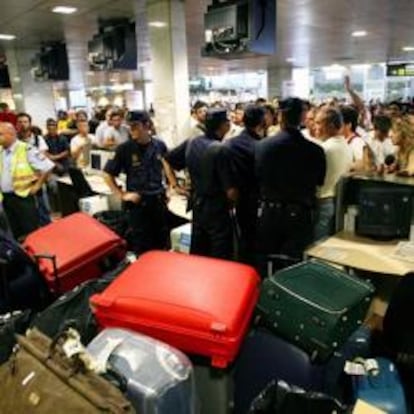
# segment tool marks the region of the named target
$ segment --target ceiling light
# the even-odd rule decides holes
[[[367,36],[367,32],[363,30],[359,30],[361,31],[355,31],[352,33],[352,37],[363,37]]]
[[[162,28],[167,26],[168,25],[164,22],[158,21],[153,21],[148,23],[148,25],[151,27],[158,28]]]
[[[402,50],[406,52],[409,52],[414,51],[414,46],[406,46],[405,48],[404,46]]]
[[[0,34],[0,40],[13,40],[17,37],[15,35],[7,34]]]
[[[64,6],[57,6],[52,9],[52,12],[62,14],[72,14],[76,12],[77,10],[77,8],[76,7]]]
[[[290,57],[286,59],[286,62],[291,63],[295,62],[295,58],[291,57]]]

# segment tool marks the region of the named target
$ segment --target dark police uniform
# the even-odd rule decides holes
[[[153,138],[148,144],[142,145],[132,139],[120,145],[116,150],[114,158],[107,163],[104,170],[107,174],[116,177],[123,171],[127,177],[126,188],[128,192],[137,192],[141,197],[139,204],[125,203],[130,227],[132,233],[130,242],[134,251],[139,254],[152,249],[164,249],[168,247],[167,211],[162,160],[167,151],[165,144],[160,140]]]
[[[227,161],[224,155],[223,146],[212,132],[205,135],[195,138],[188,144],[186,154],[186,163],[190,176],[192,185],[193,215],[191,249],[191,253],[225,259],[233,259],[233,230],[229,212],[229,203],[225,192],[232,187],[232,179]]]
[[[232,177],[228,160],[224,153],[224,145],[220,143],[220,139],[210,130],[203,135],[185,141],[169,153],[166,159],[174,170],[181,170],[187,168],[191,179],[191,201],[193,213],[191,248],[191,253],[207,256],[228,259],[233,258],[233,231],[226,191],[232,187]],[[210,125],[227,122],[227,115],[226,111],[211,110],[208,114]]]
[[[251,264],[254,264],[254,253],[256,249],[256,224],[259,190],[255,170],[255,152],[256,146],[261,137],[252,131],[245,129],[240,135],[229,140],[225,143],[226,149],[225,153],[229,158],[231,164],[234,186],[239,190],[239,199],[236,208],[236,214],[239,226],[241,231],[240,238],[239,254],[241,261]]]
[[[298,129],[290,128],[281,132],[274,137],[268,138],[258,143],[256,151],[256,168],[261,194],[258,222],[258,237],[259,251],[264,254],[283,254],[295,258],[301,258],[305,248],[312,238],[313,226],[313,214],[316,203],[316,187],[323,185],[326,171],[326,163],[323,149],[305,138]]]

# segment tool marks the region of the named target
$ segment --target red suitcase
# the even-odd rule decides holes
[[[144,333],[189,353],[211,357],[213,367],[225,368],[236,356],[243,338],[247,330],[259,294],[259,277],[254,269],[248,266],[232,262],[196,256],[189,256],[178,253],[153,251],[143,255],[123,273],[102,293],[92,296],[91,301],[92,308],[99,323],[104,327],[121,327]]]
[[[40,270],[52,292],[60,294],[70,290],[85,281],[101,277],[105,270],[105,265],[108,260],[122,260],[126,253],[126,242],[116,234],[93,218],[83,213],[75,213],[35,231],[25,238],[24,246],[26,251],[38,261]]]

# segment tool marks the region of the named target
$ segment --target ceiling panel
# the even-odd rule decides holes
[[[277,43],[277,55],[267,58],[244,59],[229,62],[216,59],[205,59],[200,57],[200,50],[203,43],[203,15],[211,0],[185,0],[186,12],[189,68],[191,75],[264,69],[268,67],[289,66],[286,59],[293,58],[296,66],[316,66],[337,63],[360,63],[382,61],[389,59],[414,59],[414,53],[401,52],[402,47],[414,44],[414,13],[413,0],[277,0],[278,14]],[[19,48],[32,48],[44,41],[67,39],[70,58],[80,60],[86,49],[86,42],[97,30],[97,18],[124,17],[135,17],[144,0],[69,0],[65,3],[79,8],[78,12],[69,16],[56,15],[50,11],[54,6],[62,4],[62,0],[1,0],[2,11],[0,15],[1,32],[17,34],[15,45]],[[352,38],[351,33],[356,30],[367,30],[368,36],[360,39]],[[139,33],[143,32],[141,14]],[[144,50],[149,45],[143,45]]]

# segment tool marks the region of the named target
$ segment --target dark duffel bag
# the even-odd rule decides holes
[[[375,289],[370,283],[341,271],[336,268],[317,262],[305,262],[278,272],[270,278],[264,281],[258,306],[264,324],[277,334],[308,352],[312,359],[321,362],[325,361],[346,342],[349,337],[364,321]]]
[[[330,414],[335,413],[339,414],[347,412],[347,408],[335,399],[324,394],[313,392],[306,392],[302,389],[288,384],[282,381],[277,382],[273,380],[265,389],[254,401],[250,409],[249,414],[291,414],[295,413],[306,414]]]
[[[127,219],[126,215],[124,211],[111,210],[99,212],[93,215],[94,218],[100,222],[105,225],[121,237],[127,240],[128,232],[128,228],[129,228]]]
[[[130,263],[125,260],[118,265],[114,270],[106,274],[102,278],[86,282],[77,287],[71,291],[63,295],[37,316],[33,321],[32,326],[37,328],[45,334],[51,337],[55,336],[69,326],[75,328],[79,333],[81,337],[82,343],[87,344],[98,334],[98,327],[94,316],[89,305],[89,298],[94,294],[102,292]]]
[[[28,310],[24,311],[17,311],[0,316],[0,365],[7,361],[12,353],[14,347],[16,343],[16,334],[24,334],[26,330],[29,326],[34,316],[32,311]]]
[[[28,330],[27,336],[18,336],[18,342],[19,346],[10,358],[8,362],[0,367],[0,380],[1,386],[0,413],[33,413],[52,414],[56,413],[97,414],[101,413],[114,414],[131,414],[136,412],[131,405],[116,387],[89,369],[77,335],[73,336],[73,331],[68,331],[52,340],[36,329]]]

